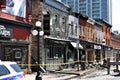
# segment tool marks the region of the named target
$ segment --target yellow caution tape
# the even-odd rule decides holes
[[[86,61],[82,61],[78,60],[80,61],[76,61],[64,63],[54,64],[19,64],[17,65],[24,66],[39,66],[37,65],[42,66],[57,66],[64,65],[73,64],[79,62],[84,62]],[[95,62],[93,61],[88,61],[91,62]]]
[[[73,64],[79,62],[85,62],[87,61],[81,60],[77,61],[79,60],[75,61],[64,63],[52,64],[48,63],[50,64],[19,64],[17,65],[24,66],[39,66],[37,65],[42,66],[59,66],[64,65]],[[92,61],[90,61],[90,60],[87,62],[96,62],[91,60]],[[105,59],[107,60],[106,57]],[[103,58],[103,60],[104,60],[104,59]]]

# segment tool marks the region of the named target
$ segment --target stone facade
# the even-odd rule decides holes
[[[60,69],[60,66],[62,65],[57,65],[62,63],[66,61],[65,57],[67,50],[68,44],[67,46],[68,40],[68,32],[69,30],[68,25],[68,21],[69,11],[67,10],[69,7],[64,5],[61,3],[55,0],[46,0],[44,6],[44,12],[42,13],[47,14],[51,15],[50,16],[50,35],[45,36],[44,42],[45,50],[45,60],[46,58],[45,63],[46,65],[49,64],[51,65],[45,67],[47,68],[45,69],[50,70],[56,70]]]
[[[50,36],[48,37],[51,37],[61,39],[67,39],[68,33],[67,35],[68,31],[68,11],[64,12],[64,10],[63,12],[61,7],[61,9],[57,9],[56,6],[52,6],[52,4],[50,5],[45,4],[44,6],[44,10],[45,14],[50,14],[50,19],[51,17],[50,22]],[[60,4],[57,6],[61,6],[61,4]],[[64,6],[63,8],[65,8]]]

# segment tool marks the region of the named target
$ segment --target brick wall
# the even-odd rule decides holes
[[[120,49],[120,35],[116,35],[112,33],[111,34],[111,46],[112,46],[117,49]]]

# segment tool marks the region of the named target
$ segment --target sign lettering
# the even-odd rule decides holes
[[[6,30],[5,26],[4,25],[0,25],[0,35],[4,37],[10,37],[11,33],[10,35],[10,31]]]

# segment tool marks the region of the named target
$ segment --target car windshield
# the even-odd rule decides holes
[[[22,69],[16,64],[11,64],[10,66],[17,72],[22,72]]]

